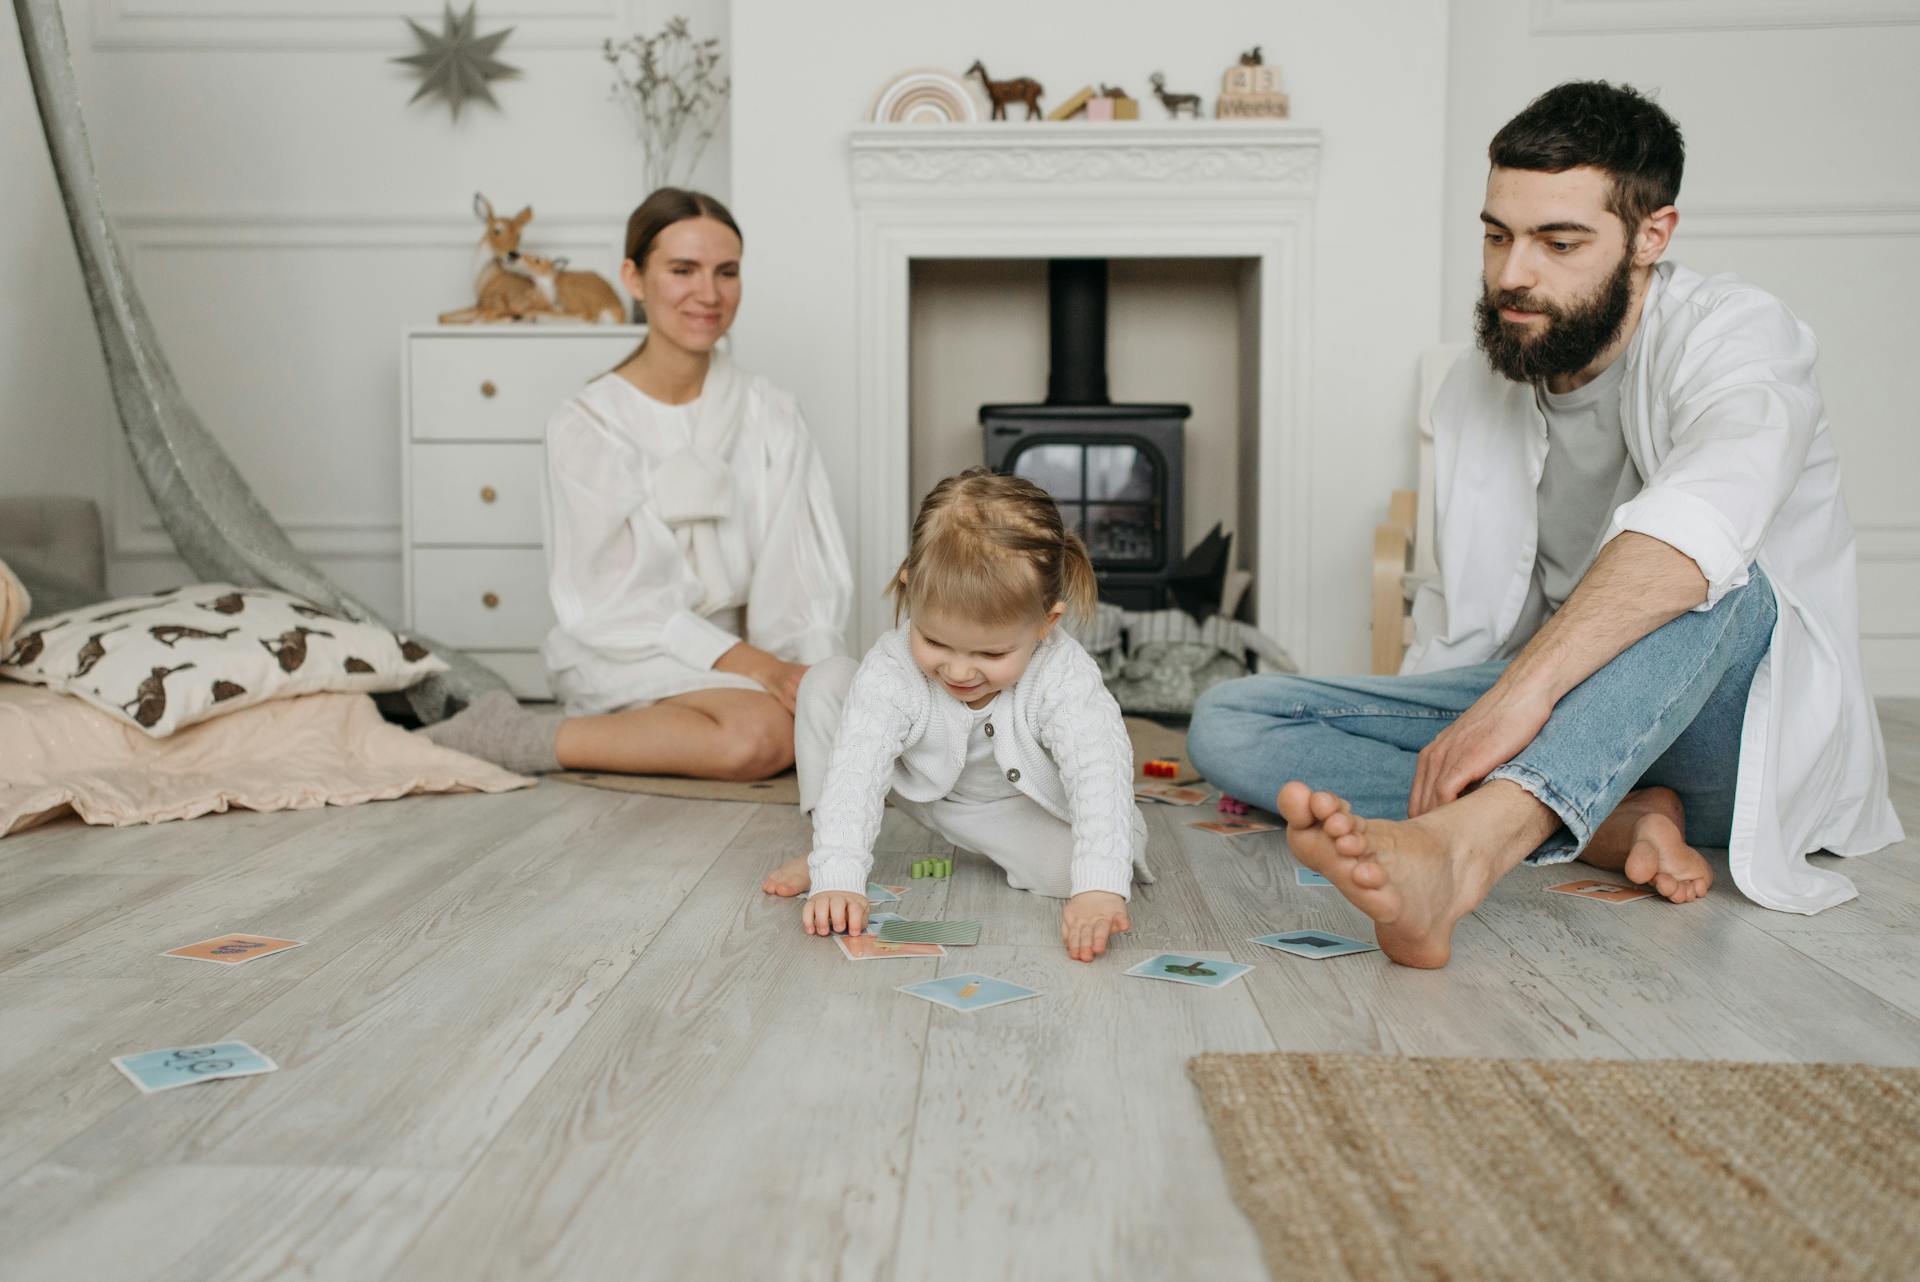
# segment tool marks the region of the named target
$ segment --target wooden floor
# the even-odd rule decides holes
[[[1291,960],[1242,941],[1265,931],[1311,926],[1364,934],[1364,921],[1329,889],[1298,889],[1278,834],[1228,840],[1186,827],[1197,813],[1149,807],[1158,884],[1140,892],[1126,946],[1091,967],[1063,958],[1053,905],[1008,888],[972,856],[958,858],[951,884],[917,883],[909,914],[983,917],[982,944],[935,960],[846,963],[832,943],[801,935],[794,906],[759,894],[761,875],[807,842],[791,810],[630,796],[553,783],[504,797],[428,798],[301,814],[236,814],[142,829],[89,829],[69,821],[0,843],[0,1277],[228,1279],[296,1276],[353,1279],[1232,1279],[1264,1277],[1253,1233],[1234,1206],[1183,1065],[1198,1050],[1313,1049],[1428,1055],[1825,1060],[1920,1065],[1920,840],[1846,865],[1862,898],[1813,919],[1772,913],[1744,903],[1723,875],[1705,902],[1606,907],[1541,893],[1568,870],[1520,869],[1460,930],[1454,964],[1437,974],[1397,969],[1377,954],[1322,962]],[[141,1097],[107,1062],[115,1054],[232,1037],[247,1039],[282,1065],[276,1074]],[[942,970],[981,970],[1043,989],[1043,999],[961,1016],[891,991]],[[1219,992],[1123,977],[1127,965],[1167,948],[1250,962],[1254,972]],[[307,946],[232,969],[156,956],[167,948],[236,929],[301,939]],[[1920,835],[1920,701],[1884,705],[1897,804]],[[877,872],[904,882],[911,856],[942,848],[890,811]]]

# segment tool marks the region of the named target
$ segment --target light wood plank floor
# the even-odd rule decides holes
[[[1746,904],[1723,876],[1702,903],[1608,908],[1541,893],[1567,869],[1521,869],[1461,928],[1455,962],[1442,973],[1398,970],[1376,955],[1318,963],[1281,958],[1243,941],[1264,931],[1311,926],[1364,934],[1364,921],[1331,891],[1298,888],[1278,834],[1227,840],[1186,827],[1198,812],[1149,807],[1158,884],[1137,894],[1134,934],[1095,966],[1063,958],[1053,905],[1007,888],[982,861],[960,856],[951,883],[918,883],[910,914],[984,917],[982,944],[939,961],[844,962],[833,944],[801,935],[794,906],[759,894],[760,877],[807,841],[799,816],[781,809],[628,796],[555,784],[505,796],[419,799],[298,815],[235,814],[152,828],[102,831],[66,821],[0,844],[0,1276],[152,1279],[745,1279],[1262,1278],[1252,1231],[1234,1208],[1183,1063],[1198,1050],[1340,1050],[1403,1054],[1920,1062],[1920,840],[1846,865],[1862,898],[1810,920]],[[141,1098],[107,1062],[113,1054],[232,1037],[248,1039],[282,1064],[276,1074]],[[1045,998],[964,1017],[891,991],[943,971],[983,970],[1044,989]],[[1168,948],[1254,963],[1248,978],[1218,993],[1122,977],[1127,965]],[[157,957],[163,949],[236,929],[302,939],[306,947],[230,970]],[[1897,806],[1920,834],[1920,700],[1884,705]],[[948,852],[890,811],[876,874],[904,882],[913,855]]]

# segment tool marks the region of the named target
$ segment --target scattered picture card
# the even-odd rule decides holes
[[[1301,957],[1321,959],[1377,951],[1377,945],[1357,940],[1331,932],[1312,930],[1299,930],[1252,937],[1250,942]]]
[[[870,906],[878,904],[893,903],[898,902],[902,896],[908,892],[909,886],[891,886],[869,883],[866,888],[866,894]]]
[[[877,938],[870,934],[857,936],[833,936],[844,956],[850,961],[902,958],[941,957],[946,956],[946,949],[936,943],[898,943]]]
[[[882,925],[878,933],[880,939],[889,942],[915,942],[957,945],[974,945],[978,943],[982,923],[977,920],[910,920],[896,917]]]
[[[1180,954],[1164,953],[1129,968],[1125,974],[1211,988],[1223,988],[1253,968],[1249,965],[1227,961],[1198,958]]]
[[[896,920],[904,920],[899,914],[885,911],[875,911],[869,914],[867,927],[864,933],[869,936],[877,935],[882,925],[889,921]]]
[[[153,1093],[208,1081],[276,1072],[277,1064],[245,1042],[234,1041],[207,1045],[161,1049],[113,1058],[112,1063],[144,1093]]]
[[[1196,821],[1189,825],[1194,828],[1229,836],[1233,836],[1272,831],[1277,831],[1280,826],[1257,821],[1224,819],[1212,821]]]
[[[235,933],[205,940],[166,951],[163,956],[200,960],[225,965],[236,965],[275,953],[303,946],[303,942],[248,934]]]
[[[1548,887],[1549,892],[1565,894],[1612,905],[1627,903],[1657,896],[1653,889],[1643,886],[1622,884],[1595,879],[1583,879]]]
[[[1205,789],[1153,781],[1136,783],[1133,794],[1138,799],[1151,800],[1179,806],[1199,805],[1211,796]]]
[[[1304,866],[1296,866],[1296,884],[1300,886],[1332,886],[1332,882],[1323,875],[1312,869]]]
[[[976,973],[969,973],[900,986],[897,990],[957,1011],[968,1012],[1039,996],[1039,990]]]

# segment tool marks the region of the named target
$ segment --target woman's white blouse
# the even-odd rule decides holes
[[[700,401],[674,407],[652,399],[623,377],[607,373],[557,409],[546,428],[547,485],[543,507],[551,597],[557,620],[542,650],[556,693],[573,714],[612,712],[703,688],[760,689],[751,679],[713,670],[714,662],[741,639],[790,662],[810,664],[842,651],[851,598],[851,570],[825,472],[794,399],[759,376],[748,376],[739,400],[741,419],[724,456],[733,487],[731,512],[714,524],[721,572],[703,574],[657,510],[653,476],[663,461],[694,444]]]

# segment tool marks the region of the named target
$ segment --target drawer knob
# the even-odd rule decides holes
[[[485,398],[493,398],[497,392],[497,386],[490,380],[481,382],[480,389],[481,395]]]
[[[493,592],[486,592],[482,598],[482,602],[485,608],[490,609],[494,609],[498,607],[499,603],[499,598],[497,594]]]
[[[480,491],[480,498],[483,503],[491,504],[495,502],[497,498],[497,493],[493,486],[483,486]]]

